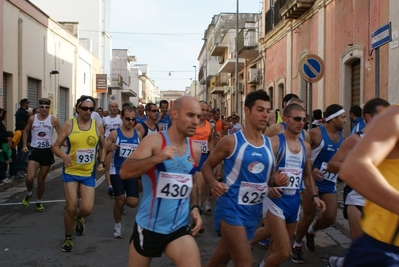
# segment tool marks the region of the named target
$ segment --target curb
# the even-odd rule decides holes
[[[12,179],[10,183],[4,184],[0,184],[0,192],[3,192],[10,188],[14,187],[22,183],[25,183],[25,176],[24,178],[16,179]],[[49,171],[51,171],[59,168],[63,166],[63,162],[62,160],[58,160],[52,165],[51,166]],[[37,177],[37,173],[35,177],[36,179]]]

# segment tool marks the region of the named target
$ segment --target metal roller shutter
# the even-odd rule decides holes
[[[28,93],[27,97],[29,101],[30,102],[29,107],[33,109],[37,107],[38,107],[38,103],[39,85],[39,80],[34,79],[32,78],[28,78]]]
[[[360,59],[359,59],[352,63],[352,86],[351,97],[352,101],[351,102],[351,106],[356,105],[360,105],[361,101],[360,96],[360,78],[361,68]]]
[[[63,125],[66,120],[67,120],[67,116],[68,112],[67,109],[68,97],[67,99],[68,93],[68,88],[60,87],[59,100],[59,113],[58,118],[61,125]]]
[[[7,110],[7,76],[4,72],[3,74],[3,100],[2,105],[3,103],[3,109]],[[6,118],[3,122],[6,127],[6,129],[9,129],[7,125],[7,121]]]

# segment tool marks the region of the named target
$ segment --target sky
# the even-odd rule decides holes
[[[114,49],[128,49],[131,55],[136,56],[137,60],[136,64],[148,64],[150,71],[150,77],[161,90],[183,90],[191,84],[195,74],[195,70],[193,66],[197,66],[197,78],[199,68],[197,59],[203,44],[204,33],[211,21],[214,15],[224,12],[236,13],[236,0],[111,0],[111,34]],[[261,13],[261,0],[240,0],[239,5],[239,13]]]

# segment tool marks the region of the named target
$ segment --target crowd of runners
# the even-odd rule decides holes
[[[105,171],[109,195],[114,198],[113,215],[115,223],[112,237],[123,238],[122,215],[127,207],[138,207],[134,228],[129,231],[129,266],[149,266],[152,258],[165,254],[178,266],[201,266],[201,256],[195,239],[196,235],[205,231],[214,231],[221,239],[206,267],[225,266],[231,261],[234,266],[279,266],[289,258],[295,263],[304,264],[303,243],[309,251],[315,251],[315,235],[335,222],[338,209],[336,185],[340,178],[347,183],[344,193],[344,215],[348,220],[353,243],[345,258],[332,255],[328,260],[327,266],[399,266],[399,207],[397,203],[399,196],[399,107],[379,98],[369,100],[363,107],[353,106],[347,113],[341,105],[331,104],[324,110],[312,111],[316,120],[309,122],[305,102],[292,93],[284,97],[281,111],[272,110],[269,97],[265,91],[260,90],[247,94],[242,119],[235,112],[228,118],[222,118],[220,109],[189,96],[181,96],[170,109],[166,100],[158,105],[151,103],[133,108],[128,104],[121,107],[112,102],[108,108],[109,116],[104,116],[102,108],[95,109],[95,100],[89,96],[81,96],[76,103],[76,114],[61,127],[59,121],[49,113],[50,99],[39,99],[40,108],[37,114],[29,118],[22,135],[22,153],[29,154],[26,182],[27,193],[21,205],[28,206],[33,196],[33,181],[39,168],[36,211],[46,210],[41,202],[45,189],[45,180],[55,155],[62,158],[64,164],[62,176],[66,203],[64,215],[65,235],[61,248],[65,252],[73,252],[72,234],[83,235],[85,230],[85,218],[93,211],[96,173]],[[251,250],[257,242],[268,243],[268,249],[262,261],[254,263]],[[201,216],[203,212],[213,213],[214,229],[204,229]],[[344,126],[351,119],[353,131],[349,133],[344,132]],[[215,206],[210,205],[209,197],[217,198]],[[58,134],[53,144],[53,128]]]

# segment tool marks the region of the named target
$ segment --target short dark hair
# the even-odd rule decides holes
[[[257,99],[258,100],[262,100],[268,102],[270,102],[270,98],[267,93],[263,90],[259,90],[251,92],[247,95],[247,96],[245,100],[245,107],[252,109]]]
[[[285,107],[283,112],[283,116],[289,116],[293,110],[297,111],[301,111],[306,112],[306,111],[303,107],[298,104],[294,103],[290,104]]]
[[[20,106],[22,106],[27,103],[29,103],[29,100],[26,98],[22,99],[20,101]]]
[[[90,100],[93,104],[93,108],[95,108],[95,101],[93,97],[85,95],[83,95],[78,99],[77,100],[75,107],[76,108],[80,107],[82,103],[86,101],[86,100]]]
[[[286,103],[293,98],[299,98],[296,94],[288,93],[290,94],[286,94],[283,99],[282,102],[282,107],[284,107],[284,102],[286,102]]]
[[[220,109],[218,108],[213,108],[212,113],[215,114],[216,112],[220,112]]]
[[[387,101],[381,98],[374,98],[366,102],[363,108],[363,117],[365,114],[369,114],[372,116],[376,113],[376,109],[378,106],[382,106],[386,107],[390,106],[390,103]]]
[[[327,118],[331,115],[343,109],[343,107],[341,105],[337,104],[331,104],[333,105],[329,105],[326,109],[325,114],[324,112],[324,117]]]
[[[355,105],[351,107],[349,111],[351,113],[358,118],[362,116],[362,110],[360,106],[356,105]]]
[[[151,106],[155,105],[156,107],[156,104],[152,103],[147,103],[145,106],[145,110],[149,111],[150,109],[151,111]]]
[[[129,102],[127,102],[122,105],[122,109],[126,107],[131,107],[131,103]]]
[[[322,118],[322,110],[318,109],[314,110],[313,111],[313,119],[317,120],[321,120]]]
[[[132,108],[134,107],[128,106],[127,106],[123,108],[121,112],[121,116],[124,116],[125,112],[134,112],[136,111]]]
[[[166,100],[161,100],[159,106],[161,106],[163,104],[167,104],[169,107],[169,102]]]
[[[14,133],[11,131],[6,131],[6,137],[14,137]]]

